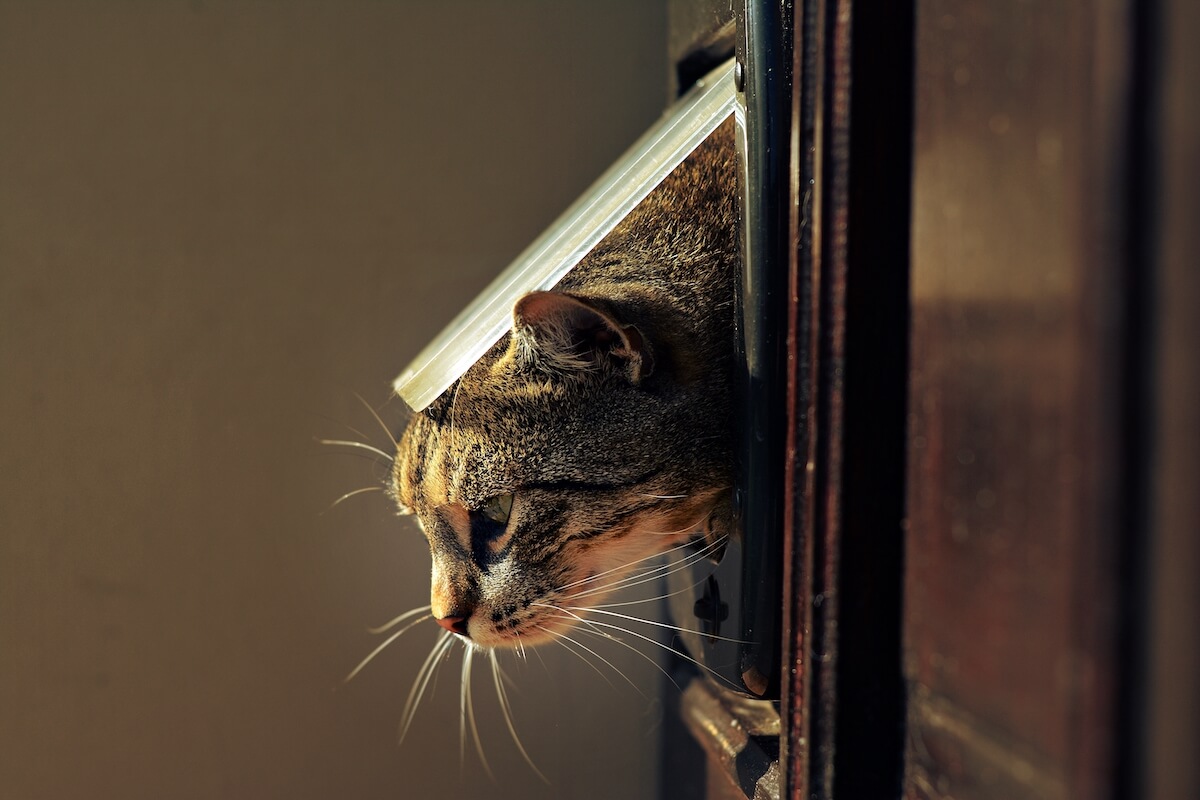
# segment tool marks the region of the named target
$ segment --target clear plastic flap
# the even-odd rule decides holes
[[[539,237],[535,240],[410,363],[393,383],[394,391],[416,412],[428,407],[510,329],[512,306],[525,292],[552,288],[594,248],[617,224],[658,186],[683,160],[737,109],[732,60],[705,77],[683,97]]]

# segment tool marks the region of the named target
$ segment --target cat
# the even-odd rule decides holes
[[[605,597],[639,562],[703,536],[714,547],[729,529],[731,481],[731,397],[735,285],[739,260],[736,154],[732,121],[727,121],[678,167],[553,289],[525,294],[514,304],[512,329],[435,402],[412,417],[398,442],[388,490],[403,514],[415,514],[432,554],[431,613],[441,627],[479,649],[522,648],[550,641]]]

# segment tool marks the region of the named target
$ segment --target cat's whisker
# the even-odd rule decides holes
[[[545,661],[542,656],[540,650],[535,647],[533,650],[535,656],[538,660],[542,667],[545,672],[549,675],[549,670],[547,666]]]
[[[407,424],[413,416],[415,412],[405,403],[401,401],[398,411],[402,419],[402,424]],[[393,406],[396,399],[401,399],[399,394],[392,392],[387,397],[382,404],[383,407]]]
[[[667,531],[641,531],[642,534],[653,536],[676,536],[687,533],[692,529],[696,529],[697,525],[692,525],[677,530]],[[691,537],[695,539],[699,537]]]
[[[678,529],[670,531],[644,531],[640,532],[650,535],[659,535],[666,536],[682,534],[694,529],[698,529],[701,524],[706,520],[711,510],[698,520]]]
[[[690,496],[686,494],[668,495],[662,495],[643,493],[639,493],[639,496],[651,499],[668,500],[685,499]]]
[[[359,663],[344,679],[344,683],[348,683],[369,663],[381,652],[406,632],[425,621],[424,619],[419,619],[403,627],[398,631],[390,636]]]
[[[692,523],[675,531],[647,531],[646,533],[657,535],[671,535],[683,533],[693,529],[697,529],[709,519],[718,505],[714,503],[705,513]]]
[[[544,608],[559,612],[561,612],[554,618],[587,624],[588,620],[583,617],[570,611],[563,607],[557,605],[546,603],[532,602],[531,606]],[[546,631],[553,633],[560,633],[553,631]]]
[[[652,573],[633,576],[607,585],[596,587],[571,595],[570,599],[575,600],[625,590],[648,583],[656,583],[677,572],[690,568],[706,558],[704,554],[698,554],[694,557],[665,565]]]
[[[447,631],[436,644],[429,657],[418,673],[420,684],[419,690],[416,681],[406,704],[404,726],[401,741],[403,741],[403,736],[411,725],[422,698],[432,678],[436,675],[441,663],[449,652],[454,643],[454,636]]]
[[[572,641],[562,633],[552,630],[544,625],[534,625],[539,631],[544,631],[554,638],[554,644],[560,645],[565,650],[593,669],[608,685],[612,686],[612,681],[608,679],[608,675],[605,674],[582,654],[568,647],[568,642]],[[553,619],[566,619],[565,616],[557,616]]]
[[[722,683],[736,690],[740,689],[727,679],[707,666],[683,652],[666,644],[644,635],[620,626],[594,620],[587,620],[587,624],[594,626],[599,626],[622,632],[639,638],[676,655],[694,664],[710,674]]]
[[[631,581],[641,578],[647,578],[653,576],[657,572],[671,566],[669,560],[668,563],[655,566],[636,574],[626,576],[610,584],[608,588],[615,587],[626,581]],[[704,518],[697,522],[674,531],[650,531],[644,532],[653,535],[677,535],[699,526],[707,516],[707,513]],[[684,549],[692,545],[696,541],[695,536],[661,553],[652,554],[649,559],[659,555],[668,557],[677,550]],[[706,554],[712,552],[725,542],[726,537],[722,537],[705,545],[697,552]],[[588,593],[600,591],[600,587],[594,587],[588,590]],[[693,558],[697,553],[687,555],[684,560]],[[599,573],[601,574],[593,577],[594,578],[608,573]],[[648,560],[644,558],[638,561]],[[630,563],[639,563],[637,561]],[[614,570],[610,570],[606,572],[611,572]]]
[[[642,572],[622,578],[605,585],[590,588],[572,595],[572,599],[582,598],[595,594],[630,588],[634,586],[658,580],[681,570],[685,569],[702,560],[722,545],[727,537],[723,536],[700,549],[678,561],[666,563]]]
[[[377,456],[363,452],[351,451],[341,451],[339,455],[345,455],[365,460],[376,467],[389,468],[390,463],[385,463]],[[381,479],[383,476],[375,476]]]
[[[546,606],[546,607],[565,612],[568,616],[557,615],[553,618],[569,621],[578,621],[583,627],[576,628],[581,632],[592,634],[616,643],[630,650],[649,662],[665,676],[678,690],[682,691],[678,684],[665,669],[652,658],[627,642],[599,629],[592,627],[591,621],[556,606]]]
[[[689,633],[708,638],[740,644],[749,644],[749,641],[720,636],[677,626],[671,624],[605,610],[598,607],[586,607],[564,606],[561,610],[568,611],[583,611],[612,616],[644,624],[663,628],[682,633]]]
[[[385,433],[385,434],[391,442],[394,448],[398,448],[398,441],[376,411],[362,396],[355,392],[354,395],[370,413],[378,423]]]
[[[473,706],[471,683],[471,660],[474,654],[473,648],[467,646],[464,650],[464,664],[463,681],[466,693],[466,704],[467,716],[478,755],[487,775],[495,782],[495,777],[485,756],[474,713]]]
[[[354,496],[365,493],[371,492],[384,491],[385,487],[381,486],[370,486],[350,491],[337,498],[322,514],[330,511],[344,501]]]
[[[346,423],[340,423],[345,429],[354,434],[362,441],[367,441],[371,439],[371,437],[359,429]]]
[[[453,634],[448,631],[444,631],[436,642],[419,671],[411,689],[402,714],[399,742],[402,744],[415,716],[416,709],[434,671],[438,659],[447,652],[452,643]]]
[[[678,691],[682,691],[682,689],[669,673],[660,664],[647,654],[625,641],[608,633],[589,627],[585,627],[589,624],[587,620],[583,620],[584,626],[578,628],[579,632],[588,634],[606,639],[622,646],[628,649],[642,658],[652,665],[667,678],[667,679]]]
[[[570,623],[578,623],[580,627],[575,627],[573,630],[590,632],[615,642],[628,645],[624,642],[611,634],[600,629],[592,625],[591,621],[582,616],[557,605],[547,605],[543,604],[544,607],[557,611],[560,613],[550,618],[561,620]]]
[[[471,648],[464,648],[461,666],[462,672],[460,683],[460,732],[459,743],[460,771],[464,769],[465,763],[466,724],[469,683],[469,667],[471,655]]]
[[[660,600],[664,600],[676,596],[696,587],[703,583],[707,580],[707,575],[689,586],[670,592],[652,597],[620,602],[600,604],[590,606],[590,608],[610,608],[639,605]]]
[[[677,550],[687,547],[690,542],[684,542],[660,553],[656,552],[630,562],[625,563],[604,571],[575,581],[556,588],[554,592],[561,592],[579,585],[593,581],[615,572],[625,570],[637,564],[654,559],[662,555],[668,555]]]
[[[375,635],[383,633],[395,626],[416,615],[430,611],[431,605],[428,604],[423,606],[412,609],[403,613],[386,623],[380,626],[366,629],[368,633]]]
[[[615,687],[606,675],[590,660],[580,653],[571,648],[568,643],[581,647],[589,652],[595,652],[589,650],[565,634],[550,629],[540,625],[535,626],[555,638],[556,642],[566,650],[582,660],[606,682],[611,686]],[[554,617],[557,619],[567,619],[564,617]]]
[[[599,626],[631,635],[655,645],[692,663],[709,673],[722,682],[735,689],[739,688],[725,678],[702,663],[683,652],[659,641],[621,626],[594,620],[588,620],[574,613],[566,608],[544,604],[537,604],[560,611],[570,616],[570,618],[592,628]],[[617,641],[621,641],[609,635],[606,637]]]
[[[562,632],[556,632],[552,631],[542,626],[538,626],[546,631],[581,648],[607,665],[633,687],[636,692],[649,702],[649,697],[621,670],[614,665],[611,661],[599,653],[588,647],[584,644]],[[605,675],[605,681],[612,685]]]
[[[497,664],[496,666],[500,674],[502,681],[507,685],[508,689],[521,694],[521,691],[519,687],[504,670],[497,660]]]
[[[513,740],[524,759],[533,771],[549,786],[550,782],[535,764],[527,752],[516,731],[512,716],[511,709],[501,678],[501,672],[495,651],[491,650],[489,654],[492,667],[493,678],[504,719]]]
[[[364,449],[380,456],[390,463],[394,460],[393,456],[380,449],[368,444],[362,442],[347,440],[340,440],[315,438],[315,441],[320,444],[330,446],[341,446]]]
[[[663,551],[651,553],[645,556],[615,567],[564,587],[569,588],[578,584],[596,580],[606,575],[628,569],[644,562],[652,561],[661,557],[669,558],[678,551],[686,550],[692,543],[691,539],[672,546]],[[650,571],[660,569],[662,564],[644,567],[645,571],[626,577],[633,577],[646,574]]]
[[[463,382],[460,378],[454,385],[454,391],[448,412],[448,422],[449,438],[453,439],[455,426],[455,410],[460,390]]]

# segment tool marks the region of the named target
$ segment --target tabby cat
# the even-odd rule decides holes
[[[595,605],[640,562],[701,536],[719,542],[729,525],[732,330],[738,248],[735,153],[732,122],[726,122],[661,184],[552,291],[530,292],[514,304],[512,330],[427,409],[413,416],[399,442],[389,488],[402,512],[416,515],[432,550],[431,613],[442,627],[482,648],[516,648],[548,641],[583,612],[566,610]]]

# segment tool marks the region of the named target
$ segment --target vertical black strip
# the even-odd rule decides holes
[[[1114,202],[1109,213],[1120,216],[1123,238],[1116,302],[1123,322],[1120,345],[1121,369],[1117,465],[1120,493],[1116,600],[1118,608],[1115,732],[1114,797],[1133,800],[1147,795],[1149,753],[1147,749],[1148,660],[1151,621],[1149,597],[1149,550],[1153,542],[1152,482],[1156,365],[1156,348],[1151,328],[1158,276],[1159,163],[1155,157],[1159,135],[1161,81],[1156,61],[1159,49],[1159,0],[1145,0],[1130,4],[1125,142],[1122,202]]]
[[[847,181],[842,461],[838,577],[837,708],[834,797],[898,797],[903,765],[904,700],[901,654],[908,356],[914,49],[914,3],[851,3],[849,176]]]

